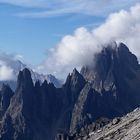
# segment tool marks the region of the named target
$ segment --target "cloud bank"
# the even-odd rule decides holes
[[[54,48],[51,48],[50,51],[49,55],[45,61],[38,67],[38,71],[43,72],[51,73],[55,75],[60,77],[64,77],[70,72],[71,72],[74,67],[79,68],[83,65],[92,61],[93,57],[94,54],[101,50],[103,44],[105,44],[111,41],[123,42],[126,43],[131,51],[137,55],[140,59],[140,13],[140,4],[137,4],[129,9],[128,11],[124,10],[119,11],[121,12],[110,14],[109,16],[103,24],[95,29],[89,30],[83,27],[79,28],[74,31],[73,35],[68,35],[62,38],[61,42]]]

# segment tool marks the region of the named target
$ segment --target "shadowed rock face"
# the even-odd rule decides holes
[[[68,75],[67,79],[65,83],[61,88],[56,88],[53,84],[49,84],[46,80],[41,85],[39,82],[33,83],[29,69],[25,69],[19,73],[16,90],[14,94],[8,86],[4,86],[0,93],[1,101],[0,99],[1,119],[2,119],[0,127],[0,139],[5,140],[54,140],[56,135],[59,130],[63,130],[67,134],[74,134],[81,130],[85,126],[92,123],[96,120],[101,117],[113,118],[117,116],[121,116],[139,106],[140,102],[140,87],[139,89],[140,81],[140,67],[137,60],[136,56],[132,54],[126,46],[121,42],[118,47],[116,44],[112,46],[110,45],[104,48],[100,53],[96,55],[93,63],[89,66],[84,66],[81,70],[80,74],[75,68],[72,73]]]
[[[67,94],[69,101],[70,105],[74,105],[74,104],[78,97],[80,92],[84,86],[85,84],[85,80],[81,74],[75,69],[74,69],[72,73],[73,74],[69,74],[63,87],[63,90],[64,88],[66,94]]]
[[[0,119],[2,119],[2,118],[10,104],[11,97],[15,94],[13,92],[8,85],[4,85],[3,84],[2,89],[0,93],[0,104],[1,102],[0,107]]]
[[[83,88],[83,92],[82,90],[79,95],[78,100],[75,104],[72,114],[71,132],[75,133],[77,130],[86,124],[90,123],[94,121],[102,116],[105,117],[112,118],[116,116],[121,116],[128,112],[132,111],[134,108],[140,105],[140,87],[139,89],[140,81],[140,71],[138,62],[136,57],[129,50],[123,43],[120,43],[118,47],[113,47],[109,46],[103,49],[100,53],[96,55],[94,60],[93,65],[88,66],[84,66],[81,70],[81,74],[83,75],[86,80],[86,81],[90,83],[90,87],[89,84],[87,89],[87,85]]]
[[[7,137],[11,137],[11,139],[16,140],[31,140],[35,139],[39,140],[40,139],[44,140],[49,139],[53,139],[54,134],[55,130],[55,124],[61,112],[62,105],[61,100],[62,96],[59,96],[59,92],[57,93],[56,89],[53,84],[48,84],[46,80],[41,86],[39,82],[36,82],[35,87],[33,84],[31,77],[31,75],[28,69],[25,69],[19,73],[16,92],[15,93],[11,100],[11,102],[3,118],[2,126],[1,131],[1,139],[7,140],[6,139]],[[11,123],[11,128],[7,123],[7,121]],[[54,129],[54,132],[51,130]],[[6,133],[9,132],[11,133]]]
[[[93,82],[93,88],[100,92],[105,89],[105,90],[109,90],[113,85],[117,83],[117,81],[120,83],[121,87],[124,80],[131,80],[135,78],[136,77],[135,72],[137,73],[139,70],[139,65],[136,56],[132,54],[126,46],[122,43],[121,42],[117,48],[117,46],[112,48],[111,46],[106,47],[100,52],[102,53],[96,54],[96,55],[93,62],[94,63],[89,66],[85,66],[81,69],[81,73],[88,82],[89,80],[92,84]],[[119,82],[121,82],[122,80],[122,83]]]

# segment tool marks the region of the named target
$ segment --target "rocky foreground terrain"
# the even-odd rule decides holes
[[[134,112],[129,113],[125,116],[121,118],[116,118],[107,125],[102,128],[97,130],[97,131],[92,132],[88,133],[90,134],[86,137],[80,139],[93,140],[140,140],[140,108],[138,108],[133,111]]]
[[[140,140],[140,108],[136,108],[135,110],[130,113],[129,113],[122,117],[117,117],[111,120],[110,120],[106,118],[101,118],[96,121],[93,123],[82,128],[79,132],[72,136],[64,134],[62,134],[62,138],[64,139],[58,139],[61,140]]]

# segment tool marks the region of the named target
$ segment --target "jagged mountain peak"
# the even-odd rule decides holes
[[[17,78],[19,73],[19,71],[21,71],[26,68],[28,68],[29,69],[31,73],[31,77],[32,77],[34,83],[38,80],[42,83],[45,81],[43,80],[47,80],[49,84],[50,83],[54,83],[55,86],[58,87],[62,86],[62,81],[57,79],[56,77],[50,74],[40,74],[34,71],[29,67],[26,65],[21,61],[14,58],[11,58],[3,55],[1,56],[0,57],[0,64],[8,66],[8,69],[9,67],[12,71],[13,78],[11,79],[5,80],[1,80],[0,83],[0,88],[1,88],[3,83],[10,85],[10,86],[14,91],[16,87]]]
[[[119,44],[118,42],[118,46],[117,49],[122,51],[129,52],[130,52],[128,47],[122,42],[120,42]]]
[[[79,73],[76,68],[74,68],[72,74],[70,75],[79,75]]]
[[[76,83],[84,83],[84,81],[85,81],[83,77],[76,69],[77,68],[75,68],[72,73],[71,76],[71,81],[74,86]]]
[[[73,91],[73,89],[76,90],[74,89],[79,88],[83,87],[84,83],[85,85],[85,80],[83,76],[75,69],[77,68],[74,68],[72,73],[68,75],[65,83],[64,86],[70,86]]]
[[[40,81],[36,81],[35,83],[35,87],[40,87]]]
[[[138,61],[135,55],[131,53],[126,45],[122,43],[119,43],[119,45],[115,47],[113,46],[112,48],[109,44],[108,46],[103,48],[102,51],[94,56],[94,59],[92,64],[85,66],[82,67],[81,72],[81,73],[88,82],[94,83],[94,88],[98,90],[102,88],[105,88],[105,84],[107,87],[108,85],[110,86],[114,83],[116,78],[120,78],[124,77],[128,79],[134,78],[135,76],[134,70],[138,70],[139,66]]]
[[[5,137],[9,139],[10,137],[14,140],[24,139],[29,140],[54,140],[57,133],[60,129],[64,130],[66,132],[73,134],[80,130],[85,126],[87,126],[98,118],[103,117],[112,118],[117,116],[121,116],[129,112],[140,105],[140,87],[139,89],[140,81],[140,68],[136,58],[123,43],[115,47],[115,43],[114,46],[109,45],[103,48],[101,52],[95,55],[95,58],[91,66],[84,66],[80,73],[75,69],[69,74],[65,83],[61,88],[57,88],[51,83],[46,80],[42,83],[38,81],[33,84],[32,77],[32,72],[26,68],[19,72],[17,84],[17,88],[13,96],[9,98],[8,103],[9,103],[4,112],[2,112],[1,119],[2,119],[0,127],[0,139],[8,140]]]
[[[18,76],[19,80],[22,79],[22,80],[26,80],[26,78],[32,79],[31,78],[31,74],[29,70],[29,69],[26,68],[24,69],[21,71],[20,71]]]
[[[18,76],[17,85],[17,91],[18,89],[19,88],[28,86],[28,87],[31,86],[29,87],[33,87],[33,83],[30,71],[26,68],[24,69],[22,70],[24,71],[20,71]]]
[[[47,87],[48,85],[48,83],[46,79],[42,84],[42,87]]]

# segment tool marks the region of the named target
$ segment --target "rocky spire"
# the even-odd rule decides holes
[[[68,90],[66,91],[69,99],[71,103],[74,103],[76,101],[80,91],[81,91],[85,84],[86,83],[84,77],[75,69],[77,68],[75,68],[72,73],[68,75],[66,82],[64,85],[64,89]]]

